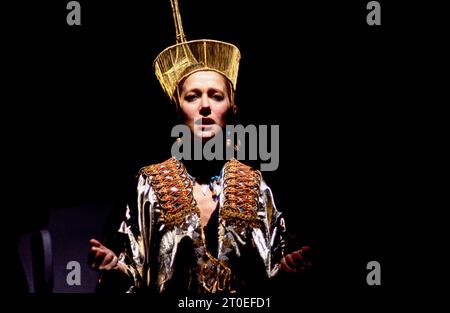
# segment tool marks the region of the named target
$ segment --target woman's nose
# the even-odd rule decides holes
[[[201,100],[201,108],[209,108],[210,106],[209,99],[207,95],[202,95]]]
[[[211,109],[209,99],[207,96],[202,96],[201,100],[200,113],[202,116],[206,116],[210,114],[211,113]]]

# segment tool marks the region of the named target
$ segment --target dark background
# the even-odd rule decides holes
[[[283,1],[185,1],[179,3],[187,39],[211,38],[231,42],[240,48],[242,57],[238,82],[237,99],[242,124],[280,124],[280,166],[276,172],[262,173],[273,190],[278,208],[286,213],[293,242],[310,244],[317,254],[317,267],[312,287],[320,293],[367,296],[370,301],[383,300],[399,278],[401,260],[394,258],[393,249],[401,240],[396,234],[406,210],[404,200],[409,161],[403,150],[411,139],[410,116],[411,108],[405,99],[405,94],[412,95],[415,87],[411,76],[422,64],[416,63],[412,66],[414,39],[422,35],[421,30],[402,22],[409,7],[380,1],[382,26],[367,26],[366,1]],[[106,217],[123,191],[129,178],[140,166],[161,161],[169,156],[171,143],[170,130],[175,121],[175,111],[163,93],[152,70],[152,63],[157,54],[175,41],[173,24],[169,1],[115,1],[80,1],[82,26],[67,26],[66,21],[66,1],[35,2],[14,7],[9,25],[9,65],[12,69],[8,87],[13,96],[5,102],[9,112],[1,117],[13,123],[5,131],[5,172],[11,173],[10,181],[15,188],[10,195],[16,218],[26,216],[22,233],[41,225],[48,225],[60,242],[57,259],[63,267],[69,254],[86,268],[88,241],[91,235],[100,236]],[[382,286],[371,287],[366,284],[366,264],[373,260],[381,262]],[[58,268],[59,292],[91,292],[95,276],[80,290],[64,286],[64,269]]]

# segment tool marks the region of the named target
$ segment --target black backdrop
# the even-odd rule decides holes
[[[367,26],[366,21],[366,1],[303,1],[294,5],[292,1],[198,1],[181,1],[180,7],[187,39],[210,38],[232,42],[240,48],[242,55],[237,96],[241,120],[244,124],[280,124],[280,165],[277,171],[264,174],[275,195],[278,208],[286,212],[289,228],[298,241],[309,243],[319,251],[321,280],[315,286],[326,290],[360,292],[376,300],[395,279],[393,258],[389,247],[394,243],[393,230],[398,224],[397,216],[401,210],[402,148],[407,136],[403,121],[407,119],[400,84],[409,74],[405,42],[411,34],[395,21],[399,9],[382,0],[382,26]],[[171,142],[170,130],[175,121],[175,111],[163,94],[152,71],[153,58],[163,49],[175,42],[169,1],[114,1],[80,1],[82,26],[67,26],[65,1],[27,4],[20,7],[11,22],[12,98],[7,103],[14,125],[8,128],[6,142],[10,144],[8,170],[13,172],[14,184],[30,183],[39,208],[75,206],[115,198],[123,189],[128,176],[140,166],[162,160],[168,156]],[[366,264],[373,259],[382,264],[382,287],[369,287],[366,283]]]

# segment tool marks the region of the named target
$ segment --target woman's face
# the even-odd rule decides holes
[[[212,138],[221,131],[226,124],[226,119],[227,113],[231,106],[227,83],[226,79],[221,75],[213,71],[199,71],[190,75],[184,82],[181,89],[180,100],[180,106],[184,122],[190,129],[196,138],[206,141]]]

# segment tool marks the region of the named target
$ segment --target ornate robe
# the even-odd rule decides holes
[[[132,292],[148,288],[158,292],[181,292],[204,293],[248,291],[263,287],[279,270],[279,263],[284,253],[284,220],[280,212],[275,207],[271,190],[262,179],[260,172],[234,159],[227,162],[221,171],[220,180],[221,192],[218,199],[216,209],[205,228],[200,225],[200,213],[193,196],[193,182],[182,163],[173,157],[164,162],[141,168],[137,188],[137,204],[134,208],[128,205],[125,219],[118,230],[126,236],[128,242],[124,251],[120,253],[119,260],[127,269],[129,277],[127,291]]]

